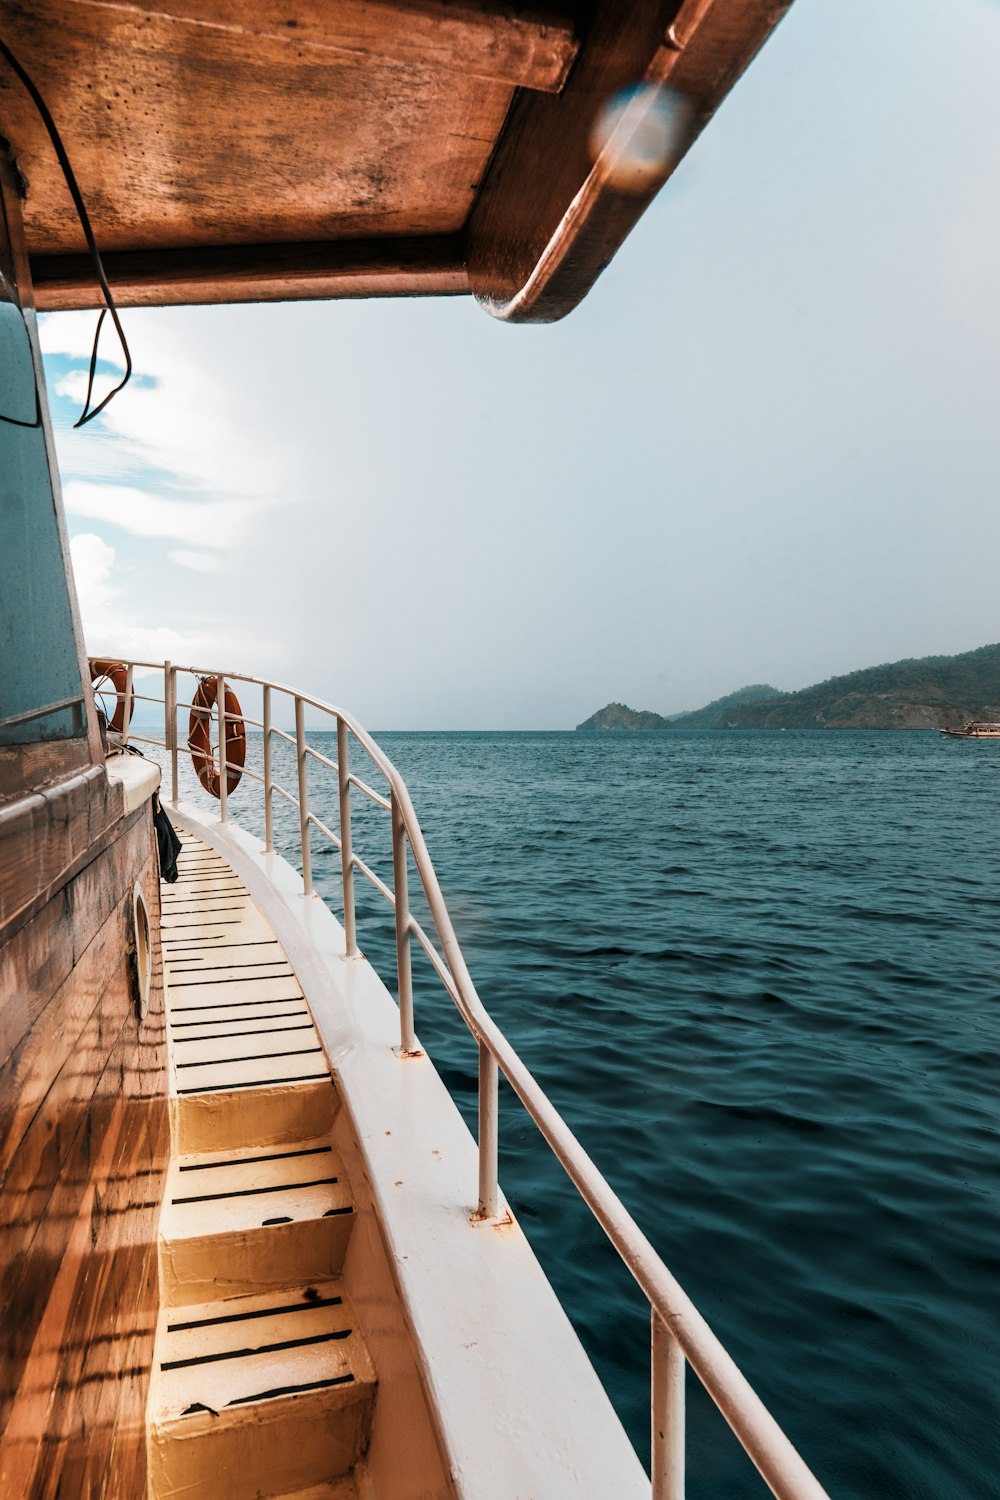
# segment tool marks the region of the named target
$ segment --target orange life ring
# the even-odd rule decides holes
[[[114,713],[108,722],[108,728],[118,734],[124,733],[126,718],[131,719],[132,700],[135,693],[130,694],[126,712],[126,693],[128,685],[128,670],[124,663],[103,659],[91,659],[90,664],[93,688],[98,689],[100,683],[109,683],[114,689],[117,696],[117,704]]]
[[[220,770],[213,753],[210,734],[212,718],[217,696],[217,680],[212,676],[200,680],[192,702],[189,723],[188,747],[200,782],[207,792],[216,797],[221,795]],[[239,784],[245,762],[246,746],[246,735],[240,703],[228,685],[225,690],[225,752],[227,772],[227,794],[231,794]]]

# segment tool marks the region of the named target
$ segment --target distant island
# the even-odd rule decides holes
[[[765,728],[785,729],[802,728],[931,729],[957,727],[969,719],[1000,720],[1000,643],[956,655],[908,659],[859,670],[789,694],[764,684],[750,685],[693,711],[669,716],[634,710],[621,703],[611,703],[577,726],[578,731],[632,730],[664,732],[680,729]]]

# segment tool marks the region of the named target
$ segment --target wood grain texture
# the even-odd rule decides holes
[[[584,297],[652,199],[791,4],[791,0],[683,0],[665,5],[659,0],[638,0],[628,6],[605,0],[597,6],[580,60],[560,97],[518,96],[466,229],[466,256],[472,290],[492,314],[510,322],[549,322],[564,316]],[[686,120],[679,140],[660,177],[641,192],[625,192],[610,183],[607,153],[591,157],[590,135],[599,111],[619,90],[643,82],[670,87],[684,103]]]
[[[512,85],[421,64],[354,57],[265,35],[186,24],[130,7],[91,6],[58,0],[0,0],[0,28],[38,84],[62,132],[103,253],[248,245],[302,245],[370,237],[451,235],[461,230],[509,107]],[[81,232],[47,138],[23,89],[0,67],[0,122],[28,184],[23,218],[31,257],[82,253]]]
[[[337,52],[357,63],[374,61],[425,67],[542,91],[559,91],[578,49],[572,20],[562,13],[470,0],[339,0],[334,6],[323,0],[258,0],[251,6],[244,0],[158,0],[143,6],[130,0],[68,0],[110,14],[130,14],[279,42],[287,46]]]
[[[427,236],[418,238],[331,242],[326,244],[241,246],[235,248],[111,253],[102,258],[119,306],[153,306],[397,296],[458,295],[470,291],[459,236]],[[37,256],[32,262],[37,305],[42,311],[99,307],[100,298],[89,259],[83,255]]]
[[[4,1060],[0,1066],[0,1321],[5,1335],[0,1347],[0,1494],[139,1495],[145,1490],[144,1410],[157,1299],[155,1231],[169,1149],[158,876],[150,810],[144,807],[122,823],[122,831],[19,931],[4,950],[0,986]],[[128,915],[134,880],[140,879],[149,905],[154,963],[149,1018],[140,1025],[137,1019]]]
[[[43,1102],[55,1075],[69,1062],[111,974],[129,962],[130,907],[122,908],[122,891],[131,891],[136,851],[148,842],[148,824],[136,827],[133,836],[121,839],[97,860],[13,939],[4,957],[5,973],[18,976],[18,983],[5,994],[0,1015],[0,1181]],[[117,909],[122,920],[109,920]]]
[[[94,855],[73,878],[67,878],[54,894],[41,900],[34,918],[20,925],[2,948],[3,975],[0,984],[0,1074],[25,1047],[39,1045],[34,1032],[57,990],[69,977],[99,935],[132,878],[136,854],[132,839],[125,836],[138,822],[146,826],[149,811],[140,809],[120,826],[116,826],[87,853]],[[4,1118],[7,1102],[0,1098],[0,1119]]]
[[[103,837],[112,837],[122,814],[123,798],[121,784],[109,781],[103,763],[0,805],[0,945],[7,941],[19,920],[39,907],[85,863],[96,855],[95,845]]]
[[[93,764],[93,757],[87,739],[82,738],[62,741],[37,742],[29,745],[0,746],[0,803],[23,794],[26,788],[40,788],[57,781]]]

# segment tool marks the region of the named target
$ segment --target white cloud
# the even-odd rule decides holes
[[[68,520],[86,529],[72,544],[86,637],[91,650],[209,662],[236,652],[249,653],[254,667],[273,650],[270,630],[258,641],[253,620],[221,618],[215,597],[203,600],[191,585],[191,574],[218,574],[224,553],[238,554],[256,513],[288,497],[293,458],[254,407],[262,393],[252,369],[272,370],[265,355],[236,327],[232,341],[226,337],[226,310],[207,320],[201,309],[177,309],[163,313],[132,309],[122,315],[134,361],[135,377],[97,420],[76,431],[71,425],[84,401],[96,313],[47,314],[39,322],[44,354],[76,361],[76,368],[61,369],[52,388],[77,409],[67,416],[60,409],[54,429]],[[124,368],[112,328],[104,324],[97,398],[118,378],[108,367]],[[156,553],[148,544],[158,538],[171,545]],[[178,583],[178,569],[187,573],[187,586]]]
[[[243,350],[222,345],[198,309],[180,309],[164,314],[137,309],[122,314],[134,362],[134,377],[93,424],[76,430],[64,422],[57,423],[56,436],[61,471],[69,479],[103,475],[130,477],[167,475],[171,487],[193,499],[207,493],[214,499],[251,499],[276,504],[285,496],[295,453],[253,414],[247,388],[254,380],[252,369],[243,376]],[[80,367],[61,374],[53,385],[56,392],[82,408],[87,382],[85,363],[89,360],[96,318],[88,312],[44,316],[39,324],[43,352],[82,361]],[[121,370],[122,364],[113,332],[106,323],[101,342],[101,358]],[[95,399],[100,399],[117,377],[106,372],[98,375]],[[270,381],[274,374],[257,349],[258,380]]]
[[[168,554],[170,560],[180,566],[196,572],[207,573],[217,573],[221,571],[222,564],[218,556],[211,553],[182,550],[175,550]]]
[[[187,630],[136,622],[126,605],[122,566],[115,548],[108,545],[96,533],[80,533],[70,540],[70,551],[87,649],[90,654],[151,661],[172,660],[208,660],[228,656],[239,644],[237,637],[210,624]]]
[[[87,441],[83,442],[71,432],[72,423],[57,420],[54,425],[57,452],[60,456],[60,467],[64,478],[131,481],[144,481],[148,476],[148,467],[139,456],[126,450],[114,437],[104,432],[97,424],[88,431]],[[71,466],[62,460],[68,443],[73,447],[73,461]]]
[[[230,546],[240,535],[246,522],[264,502],[257,500],[199,500],[169,499],[132,486],[99,484],[73,478],[63,487],[66,512],[120,527],[136,536],[171,538],[207,547],[223,549]],[[181,564],[190,568],[193,564],[188,560]]]
[[[114,596],[115,590],[111,582],[116,563],[116,551],[94,533],[81,533],[71,539],[70,546],[73,568],[81,610],[84,615],[105,608]]]
[[[39,320],[39,337],[43,354],[52,355],[60,354],[89,361],[100,314],[95,311],[78,311],[55,315],[43,315]],[[124,358],[113,326],[107,317],[103,326],[99,353],[101,359],[124,371]],[[120,315],[128,337],[127,325],[129,317],[127,312]]]
[[[81,369],[76,369],[68,372],[54,381],[52,385],[57,394],[78,401],[82,404],[86,394],[87,380],[87,373]]]

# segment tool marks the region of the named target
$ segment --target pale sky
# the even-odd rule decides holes
[[[96,314],[57,314],[42,321],[70,531],[89,649],[269,675],[343,704],[374,728],[569,728],[611,699],[666,713],[691,708],[752,681],[789,689],[875,662],[969,649],[1000,639],[997,361],[1000,348],[1000,3],[981,0],[799,0],[583,305],[561,325],[506,328],[466,298],[126,312],[123,317],[140,377],[110,406],[105,420],[71,435]]]

